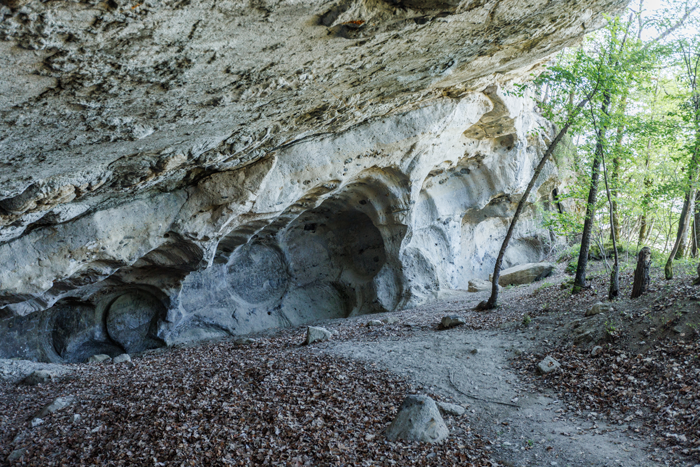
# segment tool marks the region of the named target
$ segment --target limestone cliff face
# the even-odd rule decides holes
[[[383,1],[192,1],[24,2],[0,0],[0,99],[0,355],[77,362],[96,352],[135,352],[167,343],[411,306],[436,297],[440,289],[465,288],[469,278],[487,278],[509,219],[549,136],[533,137],[533,129],[549,126],[526,100],[508,95],[509,82],[524,79],[548,56],[600,25],[601,14],[622,7],[622,1]],[[538,229],[533,207],[520,226],[506,262],[510,265],[540,259],[549,237]],[[553,163],[541,178],[536,197],[547,201],[561,180]]]

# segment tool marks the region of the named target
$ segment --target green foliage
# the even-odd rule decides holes
[[[700,24],[697,5],[681,0],[666,0],[661,9],[648,11],[648,4],[633,1],[629,10],[618,17],[608,18],[606,27],[588,36],[579,47],[565,50],[531,84],[538,106],[544,115],[560,127],[566,122],[572,122],[568,140],[556,154],[556,164],[569,180],[566,189],[558,193],[553,210],[550,202],[540,208],[545,226],[555,233],[572,239],[581,233],[590,183],[591,166],[597,146],[602,152],[606,165],[616,225],[618,252],[634,265],[639,248],[646,245],[652,247],[652,260],[655,265],[667,258],[675,240],[681,206],[688,190],[699,184],[700,164],[700,93],[698,89],[700,66]],[[595,206],[594,231],[589,258],[599,259],[612,257],[611,228],[609,218],[613,217],[606,196],[601,194]],[[573,273],[577,265],[578,249],[560,253],[559,262],[568,261],[567,272]],[[590,98],[584,110],[578,113],[576,105],[586,97]],[[639,238],[642,224],[648,233],[644,238]]]
[[[523,326],[529,326],[531,322],[531,317],[527,314],[523,316],[522,323]]]

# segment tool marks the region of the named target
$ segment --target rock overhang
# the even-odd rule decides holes
[[[0,29],[13,75],[0,100],[0,230],[0,308],[6,317],[47,313],[71,300],[104,313],[119,294],[145,293],[168,311],[152,311],[160,322],[147,338],[170,342],[182,337],[183,322],[209,336],[301,322],[315,316],[295,305],[322,295],[326,317],[404,307],[435,297],[439,288],[465,288],[468,278],[485,278],[497,239],[548,135],[533,141],[528,131],[546,124],[531,105],[505,91],[510,81],[524,79],[553,52],[580,39],[584,32],[601,24],[601,13],[618,9],[624,2],[383,2],[148,2],[140,3],[33,2],[17,8],[2,7]],[[328,212],[345,212],[370,239],[382,265],[359,283],[350,272],[356,266],[334,247],[332,228],[322,225]],[[271,290],[274,303],[252,303],[236,291],[241,274],[229,274],[231,257],[247,244],[262,255],[262,264],[276,264],[268,249],[279,252],[286,278],[250,282]],[[325,253],[333,265],[323,270],[332,275],[309,287],[290,248],[300,248],[299,230],[319,237],[303,254]],[[543,249],[532,211],[515,241],[522,246],[507,260],[512,264],[539,259]],[[552,164],[543,178],[537,197],[546,200],[559,179]],[[211,303],[194,303],[186,292],[211,298]],[[348,230],[348,223],[330,216],[330,225]],[[105,331],[100,345],[116,341]],[[213,279],[217,266],[226,280]],[[215,288],[234,291],[222,298]]]

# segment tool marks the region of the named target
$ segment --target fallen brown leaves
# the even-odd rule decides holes
[[[575,348],[559,348],[547,353],[560,362],[562,366],[551,375],[537,379],[539,383],[553,388],[568,404],[568,410],[579,415],[602,415],[614,423],[629,426],[630,431],[654,436],[657,443],[695,458],[700,458],[700,407],[696,404],[700,397],[700,342],[687,343],[667,341],[657,343],[644,354],[631,355],[607,345],[600,357],[592,358],[587,351],[581,351]],[[515,361],[524,375],[532,375],[536,364],[544,355],[524,355]]]
[[[405,395],[413,390],[405,380],[370,365],[331,357],[312,347],[298,347],[304,335],[298,332],[262,340],[246,348],[227,342],[170,350],[135,359],[135,365],[80,365],[73,378],[35,388],[6,385],[0,386],[0,463],[15,449],[26,448],[26,452],[17,465],[151,465],[155,466],[220,465],[322,466],[329,465],[460,465],[492,465],[485,457],[482,442],[466,428],[459,430],[441,445],[389,442],[381,434],[394,417]],[[79,397],[76,405],[46,417],[44,423],[32,429],[30,422],[33,413],[44,404],[63,394]],[[80,414],[81,420],[73,422],[74,414]]]

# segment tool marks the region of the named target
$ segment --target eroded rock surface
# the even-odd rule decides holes
[[[79,363],[96,354],[115,356],[165,345],[378,311],[396,310],[436,298],[439,290],[467,288],[469,279],[486,279],[513,210],[553,130],[527,101],[508,93],[512,81],[527,79],[547,57],[601,24],[602,14],[622,7],[622,0],[448,2],[359,0],[283,2],[149,1],[141,2],[3,2],[0,12],[0,356]],[[540,260],[552,238],[537,226],[536,212],[531,205],[519,224],[505,260],[506,267]],[[545,170],[530,201],[551,209],[553,189],[561,189],[566,177],[553,162]]]

